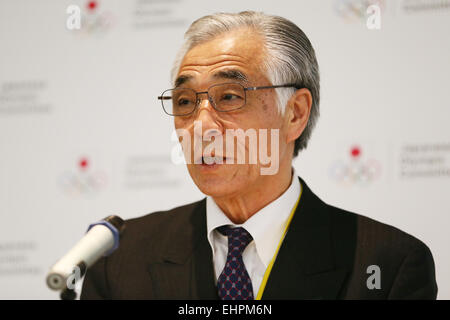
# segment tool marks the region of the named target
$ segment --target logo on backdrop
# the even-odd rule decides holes
[[[34,114],[39,115],[52,113],[53,107],[52,103],[47,100],[46,95],[49,83],[46,79],[24,79],[19,80],[0,82],[0,117],[13,115],[17,116]]]
[[[66,21],[66,28],[71,31],[80,31],[91,34],[96,33],[104,33],[110,29],[114,24],[116,20],[115,15],[111,11],[101,8],[99,1],[92,0],[86,2],[83,8],[77,5],[69,5],[66,9],[67,16]]]
[[[407,13],[412,13],[428,11],[437,11],[450,10],[450,0],[403,0],[402,5],[403,10]]]
[[[90,159],[86,157],[81,157],[75,167],[71,170],[65,172],[59,177],[58,182],[59,185],[66,194],[73,196],[95,194],[102,190],[107,185],[107,179],[106,175],[103,171],[93,170]]]
[[[381,27],[381,14],[385,8],[385,0],[335,0],[333,6],[335,13],[345,21],[348,22],[366,22],[366,25],[369,30],[379,30]]]
[[[332,163],[329,169],[329,174],[330,178],[340,184],[347,185],[368,185],[379,178],[381,174],[381,165],[379,161],[373,158],[368,158],[364,157],[362,147],[358,145],[353,145],[350,149],[345,159],[338,159]]]

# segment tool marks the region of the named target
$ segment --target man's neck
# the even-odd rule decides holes
[[[291,166],[286,166],[282,171],[281,167],[279,171],[276,175],[268,176],[261,176],[261,180],[254,183],[253,186],[244,192],[234,196],[228,197],[214,198],[214,201],[233,223],[238,224],[242,224],[257,212],[282,195],[289,187],[292,181],[292,171]]]

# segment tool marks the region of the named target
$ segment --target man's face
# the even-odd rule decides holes
[[[273,88],[246,92],[246,103],[243,108],[228,112],[219,112],[212,107],[205,94],[198,95],[201,100],[195,112],[187,116],[178,116],[174,118],[175,128],[188,130],[191,140],[191,159],[186,159],[188,163],[188,170],[193,180],[202,192],[217,198],[243,194],[252,190],[257,192],[258,188],[266,188],[268,176],[261,175],[261,165],[259,157],[257,163],[249,163],[250,139],[245,139],[245,144],[234,148],[234,164],[227,164],[225,148],[218,154],[224,157],[224,163],[211,165],[199,163],[194,163],[194,122],[201,121],[202,128],[201,135],[203,136],[209,132],[214,132],[222,134],[224,145],[226,141],[226,130],[233,129],[240,129],[244,130],[253,129],[258,133],[262,128],[267,130],[267,143],[256,146],[258,151],[262,147],[267,149],[266,154],[271,154],[271,129],[278,129],[279,135],[276,142],[279,146],[272,158],[276,157],[281,161],[280,157],[286,154],[285,121],[276,104],[276,94]],[[241,29],[220,36],[212,40],[194,47],[185,55],[177,75],[178,87],[191,88],[198,92],[207,91],[210,86],[221,83],[234,82],[241,83],[244,87],[272,85],[266,76],[262,66],[265,57],[263,41],[260,35],[249,29]],[[245,164],[236,164],[239,149],[245,153]],[[214,139],[210,141],[202,141],[203,151]],[[243,74],[247,81],[241,79]]]

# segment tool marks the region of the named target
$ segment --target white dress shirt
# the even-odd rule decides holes
[[[243,227],[250,233],[253,239],[246,248],[243,253],[243,260],[248,273],[252,282],[254,298],[256,298],[266,270],[275,254],[281,240],[291,212],[295,205],[300,195],[302,187],[294,168],[291,183],[288,189],[278,198],[270,203],[252,216],[241,225],[235,225],[222,211],[211,197],[207,197],[206,211],[207,219],[207,236],[213,252],[213,261],[215,272],[216,283],[221,273],[225,266],[228,249],[228,237],[214,229],[224,225],[231,225],[237,227]]]

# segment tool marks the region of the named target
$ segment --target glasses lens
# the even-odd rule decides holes
[[[243,86],[237,83],[227,83],[213,86],[209,89],[209,93],[213,101],[216,108],[221,111],[229,111],[241,108],[245,105],[245,91]]]
[[[166,90],[162,95],[162,104],[164,109],[166,113],[177,116],[180,115],[185,115],[189,114],[194,111],[196,103],[196,95],[195,91],[191,89],[181,88]]]

